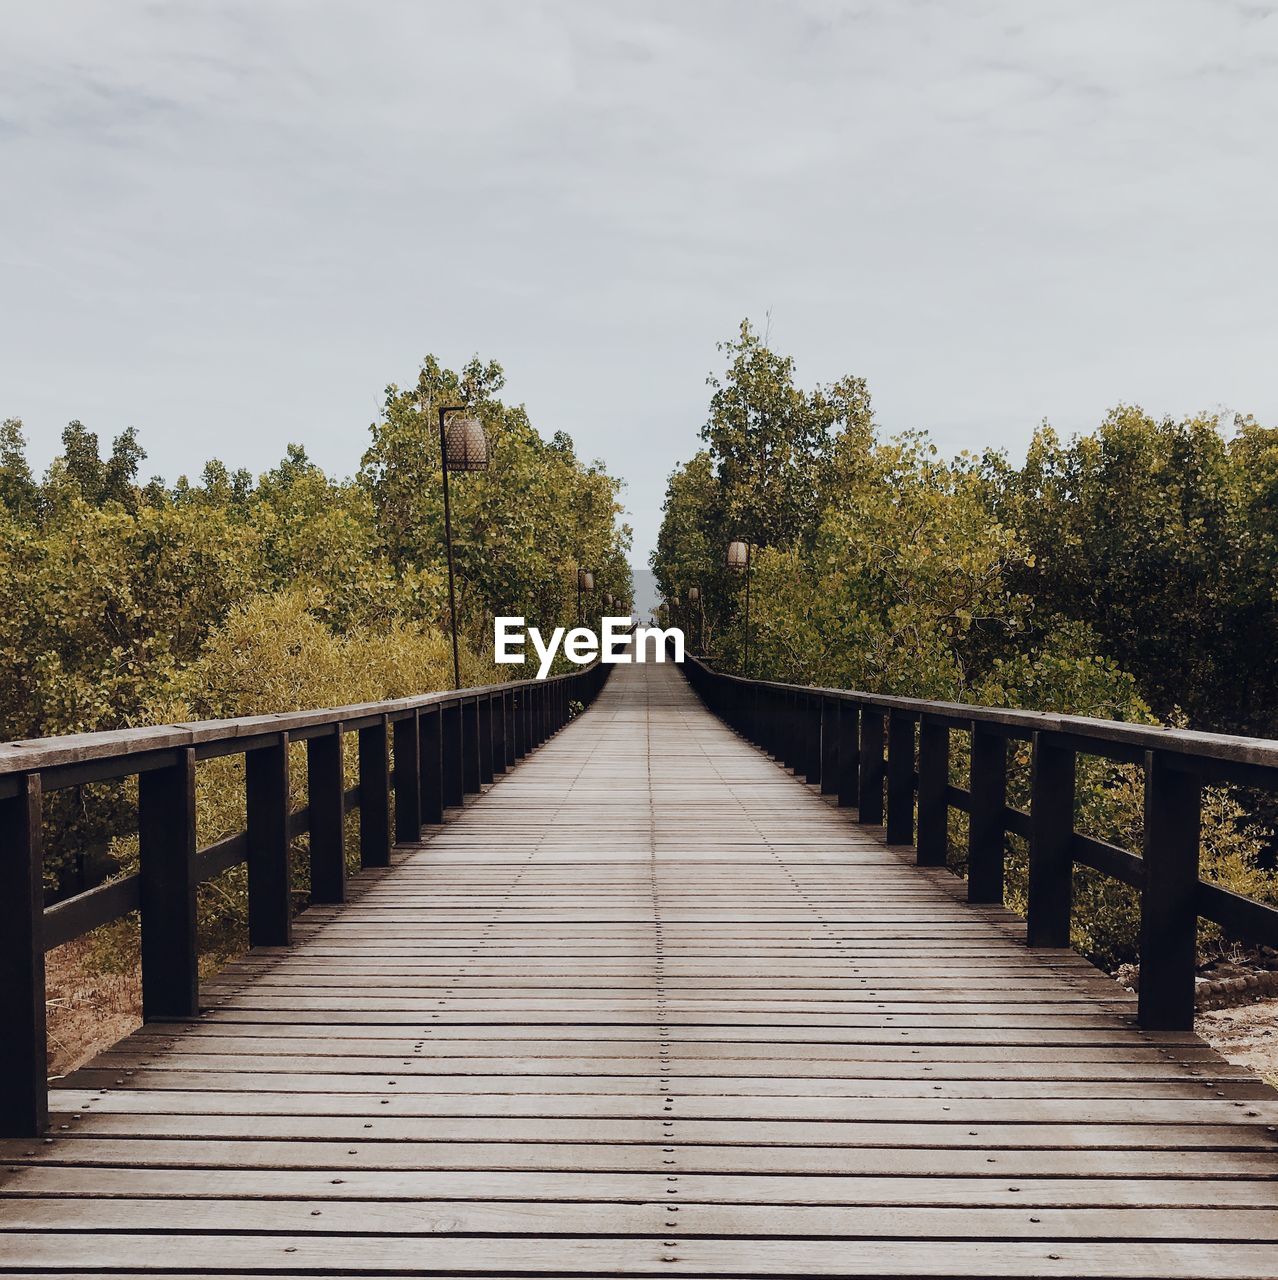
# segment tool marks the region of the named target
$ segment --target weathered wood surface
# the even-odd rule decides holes
[[[944,871],[921,870],[705,714],[673,670],[620,667],[595,707],[420,845],[403,848],[345,907],[313,907],[295,923],[296,946],[255,951],[206,988],[199,1020],[147,1026],[53,1090],[51,1141],[0,1143],[0,1269],[10,1274],[699,1275],[1278,1277],[1278,1096],[1190,1035],[1138,1031],[1131,999],[1070,951],[1026,949],[1022,924],[997,907],[967,906]]]

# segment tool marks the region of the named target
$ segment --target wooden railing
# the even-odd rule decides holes
[[[247,863],[250,946],[288,946],[292,927],[290,845],[299,835],[309,834],[310,902],[339,903],[346,897],[345,817],[351,809],[359,812],[359,852],[362,867],[388,866],[392,843],[417,841],[424,825],[443,822],[445,809],[461,804],[569,721],[572,703],[588,704],[603,686],[611,667],[599,665],[556,677],[338,708],[68,736],[0,745],[0,1136],[31,1136],[47,1127],[44,952],[134,911],[140,912],[143,1015],[146,1020],[185,1019],[199,1014],[196,892],[199,884],[240,863]],[[139,870],[46,908],[42,883],[42,796],[55,790],[131,777],[138,778]],[[197,849],[195,783],[199,761],[243,755],[247,829],[204,849]],[[290,810],[289,744],[306,742],[306,806]],[[345,787],[344,758],[348,733],[357,736],[358,785]]]
[[[1093,719],[749,680],[721,673],[690,656],[683,671],[706,705],[740,733],[858,814],[858,822],[885,826],[888,844],[916,845],[918,865],[944,867],[948,861],[950,809],[968,814],[967,897],[972,903],[1003,903],[1007,832],[1028,841],[1027,942],[1032,946],[1069,947],[1074,863],[1131,885],[1140,896],[1138,1020],[1150,1029],[1189,1029],[1193,1026],[1198,919],[1211,920],[1240,941],[1278,947],[1278,909],[1199,878],[1202,787],[1213,782],[1278,790],[1278,742]],[[1080,755],[1133,764],[1144,770],[1144,829],[1141,855],[1075,831],[1076,761]],[[1007,805],[1008,741],[1031,743],[1029,811]],[[955,730],[970,735],[970,774],[967,788],[950,784],[950,734]]]

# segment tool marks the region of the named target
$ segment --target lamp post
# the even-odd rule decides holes
[[[487,440],[481,424],[475,416],[448,417],[465,412],[467,406],[440,406],[438,415],[442,473],[452,652],[455,689],[461,689],[459,657],[454,564],[452,540],[449,477],[451,471],[465,472],[486,470],[489,464]]]
[[[702,601],[700,588],[696,586],[690,586],[687,593],[690,606],[696,606],[698,614],[698,634],[697,638],[699,651],[704,654],[704,606]]]
[[[726,555],[726,567],[731,571],[745,574],[745,636],[743,666],[743,675],[749,677],[750,623],[750,586],[751,544],[745,541],[735,540],[729,543]]]
[[[590,593],[594,591],[594,573],[579,567],[577,573],[577,621],[579,626],[583,624],[582,598],[584,593]]]

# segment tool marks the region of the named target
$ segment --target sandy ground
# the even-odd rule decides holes
[[[92,947],[89,938],[82,938],[51,950],[46,957],[46,1013],[48,1029],[48,1072],[54,1076],[64,1075],[123,1038],[141,1024],[141,991],[140,970],[135,967],[120,973],[99,973],[88,963]]]
[[[1278,999],[1265,999],[1233,1007],[1200,1013],[1196,1019],[1195,1028],[1219,1052],[1228,1059],[1257,1073],[1273,1086],[1278,1087]]]

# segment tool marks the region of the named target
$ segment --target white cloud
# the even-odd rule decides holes
[[[627,478],[644,548],[652,540],[666,471],[694,448],[716,341],[771,307],[775,343],[796,355],[803,378],[867,375],[886,427],[929,426],[946,447],[1018,446],[1044,415],[1066,429],[1089,426],[1120,397],[1176,413],[1226,403],[1278,421],[1274,384],[1278,85],[1278,13],[1272,5],[1199,0],[797,3],[531,3],[64,3],[9,7],[0,29],[0,414],[21,414],[43,459],[73,415],[107,435],[135,422],[160,472],[196,469],[209,453],[262,469],[298,438],[329,468],[351,471],[386,382],[410,380],[420,354],[496,356],[543,430],[563,427]]]

